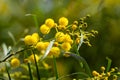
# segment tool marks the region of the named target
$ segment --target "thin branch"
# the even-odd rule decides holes
[[[4,58],[4,59],[0,61],[0,63],[4,62],[8,59],[14,55],[15,55],[26,50],[27,49],[23,49],[23,50],[18,51],[14,53],[11,53],[11,49],[7,54],[8,54],[7,57]],[[12,54],[9,54],[10,53]]]

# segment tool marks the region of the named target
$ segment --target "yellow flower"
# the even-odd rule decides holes
[[[47,63],[43,61],[44,62],[42,62],[44,67],[46,68],[44,69],[49,69],[50,67]]]
[[[21,64],[20,63],[19,59],[15,58],[14,57],[11,61],[11,66],[16,67],[17,67]]]
[[[64,37],[64,33],[62,32],[57,32],[55,36],[56,40],[56,41],[61,42],[63,41]]]
[[[61,46],[63,50],[68,51],[71,49],[71,46],[69,42],[64,42],[64,44],[63,42]]]
[[[59,30],[63,30],[66,29],[66,26],[62,25],[59,25],[58,28]]]
[[[38,42],[38,38],[35,36],[27,35],[26,37],[25,35],[24,41],[26,45],[34,45]]]
[[[35,62],[35,58],[36,58],[36,62],[38,62],[39,58],[40,57],[36,54],[35,53],[35,57],[34,59],[34,54],[33,54],[28,58],[31,62]]]
[[[46,50],[47,46],[48,48],[49,42],[44,42],[45,48]]]
[[[38,33],[34,33],[33,32],[32,37],[35,37],[37,42],[38,42],[40,38]]]
[[[54,42],[53,46],[58,47],[59,43],[58,42]]]
[[[72,44],[73,42],[73,40],[72,40],[70,35],[69,34],[65,34],[64,37],[63,41],[66,42],[68,42]]]
[[[39,51],[47,49],[46,48],[46,46],[44,42],[38,42],[36,46],[36,47]]]
[[[59,20],[59,25],[66,26],[68,25],[68,19],[64,17],[61,17]]]
[[[80,38],[76,38],[76,41],[75,39],[76,44],[79,44],[80,42]]]
[[[92,71],[92,75],[95,76],[99,76],[100,74],[96,71]]]
[[[44,34],[48,34],[50,31],[50,29],[47,25],[43,24],[40,28],[41,33]]]
[[[51,28],[54,27],[55,24],[53,19],[49,18],[45,20],[45,25],[46,25]]]
[[[73,30],[76,30],[77,29],[77,25],[73,24],[72,27]]]
[[[59,57],[60,53],[60,49],[57,47],[52,47],[49,53],[49,55],[54,55],[55,57]]]

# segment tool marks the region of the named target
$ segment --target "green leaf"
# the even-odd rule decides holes
[[[106,58],[108,61],[106,72],[108,72],[110,69],[112,61],[110,58],[106,57]]]
[[[63,76],[62,76],[58,79],[61,80],[64,78],[74,75],[81,75],[87,78],[89,77],[89,75],[83,72],[77,72],[75,73],[74,73]]]
[[[79,61],[80,64],[82,62],[83,66],[84,69],[85,67],[85,71],[91,78],[92,76],[91,71],[85,59],[79,55],[72,53],[64,53],[67,54]],[[82,65],[80,65],[80,66],[81,66]]]
[[[14,45],[16,44],[16,41],[14,35],[9,31],[8,30],[8,34],[12,40]]]

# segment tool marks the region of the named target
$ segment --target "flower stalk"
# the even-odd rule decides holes
[[[29,61],[27,64],[28,66],[30,78],[30,80],[33,80],[31,69]]]
[[[57,67],[56,60],[55,56],[53,56],[54,68],[56,76],[56,80],[59,80],[58,77],[59,79],[58,74]]]

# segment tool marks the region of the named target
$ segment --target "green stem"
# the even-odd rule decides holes
[[[56,80],[60,80],[58,78],[58,74],[57,70],[56,59],[54,55],[53,57],[54,67],[56,76]]]
[[[29,61],[27,65],[28,65],[28,66],[30,78],[30,80],[33,80],[31,69]]]
[[[38,67],[35,55],[34,51],[32,51],[34,55],[34,59],[37,72],[37,74],[38,80],[40,80],[40,76]]]
[[[11,80],[10,74],[6,63],[5,62],[6,69],[8,76],[9,80]]]

